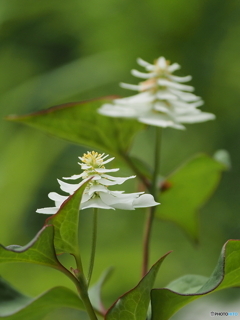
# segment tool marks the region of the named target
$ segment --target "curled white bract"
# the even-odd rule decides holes
[[[181,67],[176,63],[171,64],[163,57],[159,57],[153,65],[141,59],[137,60],[138,64],[146,69],[147,73],[136,70],[132,70],[132,74],[137,77],[146,80],[136,85],[121,83],[121,87],[139,92],[138,94],[125,98],[113,100],[113,104],[104,104],[97,110],[100,114],[111,117],[134,118],[143,123],[150,125],[161,127],[172,127],[178,129],[185,129],[183,123],[193,123],[202,122],[215,119],[215,115],[207,112],[203,112],[198,108],[204,104],[201,98],[192,93],[194,91],[194,87],[184,84],[193,78],[190,76],[181,77],[172,74]]]
[[[144,192],[130,193],[124,193],[124,191],[112,191],[108,188],[114,185],[120,185],[129,179],[135,178],[135,176],[125,177],[116,177],[109,175],[109,173],[118,171],[120,169],[106,169],[104,166],[115,158],[108,158],[108,155],[100,154],[96,152],[92,151],[78,158],[83,162],[78,163],[84,171],[80,174],[62,178],[65,180],[76,180],[81,179],[80,183],[71,184],[61,180],[57,180],[60,186],[60,189],[68,195],[61,195],[55,192],[50,192],[48,197],[55,202],[55,206],[53,207],[37,209],[36,212],[44,214],[55,214],[59,209],[65,200],[71,195],[83,184],[88,180],[92,178],[87,184],[84,191],[80,205],[80,209],[92,208],[111,209],[116,209],[133,210],[136,208],[149,207],[158,205],[159,203],[155,202],[153,196],[149,194],[144,194]]]

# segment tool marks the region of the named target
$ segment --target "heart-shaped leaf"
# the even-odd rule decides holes
[[[9,262],[22,262],[38,264],[43,265],[57,269],[62,271],[63,267],[59,262],[56,256],[54,246],[54,233],[53,226],[45,226],[35,237],[30,243],[25,246],[12,245],[7,247],[0,245],[0,263]]]
[[[169,284],[168,288],[157,289],[153,289],[151,293],[152,315],[151,320],[166,320],[168,319],[181,308],[192,301],[208,294],[214,292],[227,288],[240,286],[240,240],[229,240],[223,247],[216,267],[209,279],[200,276],[192,275],[185,276]]]
[[[182,228],[192,240],[197,241],[198,237],[197,210],[206,202],[217,186],[220,180],[221,172],[226,169],[226,166],[222,163],[204,154],[200,154],[186,163],[170,176],[165,179],[168,186],[167,190],[161,194],[159,201],[162,204],[156,208],[156,217],[173,222]]]
[[[82,196],[84,190],[88,181],[82,183],[80,187],[75,191],[73,195],[69,196],[63,203],[57,213],[51,216],[46,220],[45,224],[49,226],[49,224],[54,226],[54,245],[55,249],[58,254],[65,253],[71,254],[76,257],[79,253],[79,209]]]
[[[74,292],[67,288],[63,287],[57,287],[50,290],[35,298],[28,297],[22,294],[16,290],[9,284],[1,278],[0,281],[0,318],[5,318],[9,320],[18,320],[22,319],[27,320],[42,320],[46,315],[55,310],[61,308],[65,307],[80,310],[84,310],[84,306],[80,299]]]
[[[128,292],[118,299],[114,305],[110,308],[106,315],[106,320],[146,320],[149,306],[150,298],[150,293],[151,291],[160,266],[163,261],[169,253],[165,254],[150,270],[142,279],[137,286]]]
[[[134,135],[145,126],[136,121],[136,120],[112,118],[101,115],[96,110],[105,103],[111,103],[114,97],[108,97],[99,99],[82,102],[74,102],[54,107],[24,116],[10,116],[5,119],[20,122],[41,130],[57,137],[65,139],[71,142],[105,151],[114,155],[121,155],[122,153],[127,151],[131,144]]]

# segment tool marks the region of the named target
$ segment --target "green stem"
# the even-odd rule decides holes
[[[155,198],[158,194],[158,187],[157,183],[158,175],[160,167],[160,159],[161,141],[161,134],[162,130],[160,127],[156,127],[156,133],[155,148],[154,167],[153,178],[151,186],[151,193]]]
[[[98,319],[91,303],[88,294],[88,289],[84,279],[79,278],[79,283],[80,295],[83,302],[86,308],[86,310],[91,320],[98,320]]]
[[[78,253],[74,254],[76,262],[77,268],[76,270],[73,270],[74,275],[66,269],[64,267],[62,271],[73,281],[77,289],[81,299],[85,306],[87,312],[89,316],[90,320],[98,320],[98,319],[92,305],[88,295],[88,285],[90,281],[91,276],[94,262],[95,249],[96,245],[96,237],[97,215],[97,209],[94,209],[94,227],[93,246],[91,257],[90,270],[89,269],[90,275],[90,277],[87,283],[84,273],[81,256],[80,254],[80,250],[78,248]]]
[[[154,215],[156,207],[151,207],[147,215],[143,239],[143,257],[142,272],[142,276],[144,276],[148,271],[149,257],[150,253],[149,251],[151,234],[154,217]],[[161,134],[161,128],[156,126],[155,154],[154,161],[154,169],[152,181],[150,191],[156,201],[157,201],[158,193],[158,175],[160,166],[160,162]]]
[[[91,279],[94,265],[95,257],[96,248],[97,234],[97,227],[98,209],[96,208],[94,208],[93,225],[92,240],[92,244],[90,260],[88,276],[88,286],[89,286]]]
[[[62,272],[72,280],[76,287],[79,293],[80,297],[84,304],[86,308],[86,310],[91,320],[98,320],[92,305],[89,298],[88,294],[88,290],[85,278],[83,273],[79,273],[78,276],[79,277],[76,277],[66,269],[63,267],[61,270]]]
[[[81,258],[79,251],[77,255],[77,253],[75,253],[75,257],[77,268],[77,273],[83,275],[84,275],[84,274]]]
[[[149,211],[147,214],[145,225],[143,240],[143,256],[142,273],[142,277],[144,277],[148,271],[149,257],[149,248],[151,232],[152,228],[152,224],[154,216],[154,211],[155,207],[151,207],[150,209],[149,207]]]

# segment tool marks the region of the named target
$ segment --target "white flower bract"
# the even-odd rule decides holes
[[[192,79],[191,75],[183,77],[173,75],[172,73],[181,68],[177,63],[172,64],[163,57],[159,57],[153,65],[141,59],[137,60],[138,64],[146,69],[147,73],[141,72],[137,70],[132,70],[132,74],[137,77],[146,80],[136,85],[121,83],[121,87],[141,92],[129,97],[113,100],[113,104],[104,104],[97,110],[100,114],[111,117],[134,118],[143,123],[150,125],[162,127],[172,127],[178,129],[186,129],[182,123],[193,123],[202,122],[215,119],[215,115],[210,113],[203,112],[197,108],[204,104],[201,98],[192,93],[194,91],[194,87],[184,84]]]
[[[100,154],[94,151],[88,152],[79,158],[82,162],[79,164],[84,171],[81,174],[63,178],[65,180],[73,180],[84,179],[76,184],[71,184],[61,180],[58,180],[61,190],[69,195],[64,196],[54,192],[49,192],[48,197],[55,202],[55,206],[53,207],[37,209],[36,213],[49,214],[55,214],[59,209],[65,200],[71,195],[84,183],[91,178],[92,178],[87,184],[84,191],[79,209],[93,208],[110,209],[116,209],[133,210],[136,208],[155,206],[159,204],[154,199],[152,195],[148,194],[144,194],[144,192],[130,193],[128,194],[123,191],[112,191],[107,187],[114,185],[120,185],[129,179],[135,178],[135,176],[125,177],[115,177],[108,174],[107,173],[118,171],[120,169],[106,169],[104,165],[115,159],[113,158],[106,159],[109,155]]]

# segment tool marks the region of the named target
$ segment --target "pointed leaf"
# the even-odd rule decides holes
[[[183,229],[192,240],[197,241],[198,237],[197,210],[206,202],[217,186],[220,180],[221,172],[227,168],[223,164],[206,155],[202,154],[195,157],[186,163],[170,176],[166,180],[168,187],[166,191],[161,194],[159,201],[162,204],[156,208],[156,216],[162,219],[174,222]]]
[[[67,253],[71,254],[75,256],[78,254],[79,240],[79,209],[82,196],[84,190],[87,184],[90,179],[84,183],[82,183],[80,187],[75,191],[73,195],[69,196],[67,199],[61,206],[57,213],[53,215],[46,220],[45,224],[49,225],[50,224],[54,226],[54,243],[55,249],[58,254],[63,253]]]
[[[146,320],[150,299],[150,293],[154,283],[158,271],[161,264],[165,258],[169,253],[165,254],[150,270],[139,283],[136,287],[131,290],[118,299],[115,304],[111,307],[106,315],[106,320]]]
[[[0,245],[0,263],[9,262],[22,262],[38,264],[48,266],[57,269],[62,270],[63,268],[57,259],[55,253],[53,242],[54,237],[54,233],[53,226],[45,226],[35,237],[30,243],[25,246],[20,246],[14,245],[6,247]]]
[[[109,97],[82,102],[74,102],[54,107],[24,116],[10,116],[5,119],[9,120],[24,123],[45,132],[78,144],[87,146],[93,149],[98,149],[103,150],[112,154],[118,155],[122,152],[128,149],[136,132],[144,128],[144,125],[134,120],[113,118],[104,116],[97,113],[98,108],[105,103],[111,103],[114,97]]]
[[[17,320],[21,319],[28,320],[41,320],[49,313],[57,309],[64,307],[73,308],[79,310],[84,310],[83,304],[79,298],[74,292],[67,288],[61,287],[57,287],[50,290],[44,293],[38,297],[34,298],[29,297],[22,294],[16,290],[9,284],[1,278],[0,281],[0,318],[5,318],[9,320]]]
[[[29,302],[30,298],[24,295],[19,292],[8,283],[1,277],[0,278],[0,318],[3,316],[9,315],[9,314],[19,310],[21,307]]]
[[[231,169],[231,158],[229,153],[227,153],[229,152],[223,149],[219,149],[221,150],[218,150],[214,153],[213,158],[221,163],[223,163],[226,167],[227,169]]]
[[[227,288],[240,286],[240,240],[229,240],[223,247],[219,260],[215,269],[209,279],[199,276],[193,275],[185,276],[171,283],[167,288],[157,289],[153,289],[151,293],[152,312],[152,316],[151,320],[166,320],[168,319],[181,308],[192,301],[208,294],[214,292]],[[178,289],[178,292],[174,291]]]

